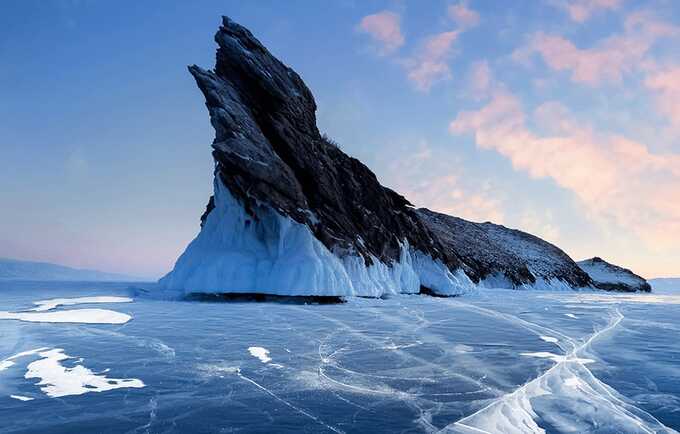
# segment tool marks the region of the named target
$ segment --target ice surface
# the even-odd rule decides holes
[[[60,306],[83,304],[106,303],[126,303],[131,302],[134,300],[128,297],[106,296],[95,296],[91,297],[63,298],[44,300],[33,302],[37,306],[31,310],[40,312],[52,310]]]
[[[545,433],[546,431],[541,425],[550,427],[559,432],[590,432],[595,426],[599,432],[629,433],[671,431],[651,415],[631,405],[614,390],[596,378],[585,365],[595,361],[588,358],[578,357],[586,352],[594,342],[616,329],[624,318],[619,310],[615,310],[607,326],[596,332],[582,343],[570,339],[571,350],[561,356],[546,352],[524,353],[522,355],[552,359],[556,364],[539,376],[510,393],[501,397],[487,406],[447,427],[446,431],[478,433]]]
[[[131,316],[126,314],[104,309],[74,309],[70,310],[49,312],[8,312],[0,311],[0,320],[5,319],[11,319],[29,322],[64,323],[103,324],[124,324],[131,320]]]
[[[37,384],[46,395],[53,398],[74,395],[80,395],[91,392],[100,392],[122,388],[141,388],[145,386],[140,379],[123,379],[109,378],[104,375],[98,375],[82,365],[78,364],[73,367],[66,367],[60,362],[73,358],[64,353],[64,349],[56,348],[40,352],[40,359],[29,364],[25,379],[39,378],[40,380]]]
[[[18,395],[10,395],[10,399],[11,398],[21,401],[30,401],[35,399],[31,397],[29,397]]]
[[[665,302],[645,294],[604,294],[600,292],[480,291],[452,299],[403,294],[381,299],[350,298],[342,305],[179,302],[136,297],[130,307],[136,318],[123,326],[40,324],[0,320],[0,362],[15,363],[0,372],[0,432],[52,432],[71,428],[93,433],[115,421],[116,432],[284,432],[487,432],[672,433],[680,427],[680,372],[678,368],[680,328],[677,323],[680,296],[663,295]],[[119,292],[88,286],[79,288],[5,287],[0,282],[0,302],[5,310],[17,310],[40,299],[129,294],[123,286]],[[37,382],[49,382],[66,391],[64,372],[75,370],[69,384],[76,390],[99,388],[101,378],[86,386],[82,369],[113,382],[140,379],[146,387],[46,400]],[[30,364],[49,361],[44,378],[24,378]],[[27,404],[10,395],[37,398]],[[79,357],[55,361],[69,354]]]
[[[257,218],[250,216],[217,177],[214,182],[215,207],[208,215],[200,232],[177,261],[173,270],[160,281],[161,287],[166,290],[188,293],[204,292],[221,293],[256,293],[282,295],[351,296],[379,297],[388,294],[419,293],[421,284],[442,295],[457,295],[471,291],[474,285],[462,271],[451,272],[439,261],[412,249],[404,242],[399,262],[386,264],[374,257],[369,267],[358,254],[337,255],[327,249],[313,234],[308,226],[296,222],[265,206],[256,210]]]

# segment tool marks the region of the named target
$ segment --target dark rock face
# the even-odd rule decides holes
[[[372,255],[387,263],[399,258],[400,242],[407,240],[410,246],[441,260],[453,270],[462,265],[454,253],[445,251],[419,219],[414,209],[405,198],[380,184],[373,173],[361,162],[348,156],[321,136],[316,125],[316,105],[312,94],[297,74],[274,57],[247,29],[225,17],[215,37],[218,47],[215,71],[207,71],[195,66],[188,67],[204,95],[216,136],[213,144],[216,174],[235,197],[251,212],[256,203],[266,204],[298,222],[308,225],[314,234],[326,247],[340,255],[351,252],[361,254],[369,265]],[[209,203],[203,221],[212,207]]]
[[[598,257],[594,257],[577,263],[579,267],[589,274],[593,281],[593,286],[608,291],[637,292],[637,291],[646,292],[651,292],[651,286],[645,279],[629,270],[612,264]]]
[[[588,275],[579,268],[569,256],[557,247],[531,234],[490,223],[475,223],[422,208],[417,211],[422,220],[448,250],[455,251],[464,263],[464,271],[473,281],[478,282],[486,278],[501,275],[515,286],[535,283],[537,277],[547,280],[558,279],[574,287],[583,287],[591,283]]]
[[[250,216],[259,221],[256,211],[264,206],[309,228],[313,236],[336,256],[360,255],[368,266],[376,259],[387,265],[400,261],[403,243],[407,243],[411,250],[440,261],[417,265],[421,286],[424,275],[434,286],[449,272],[463,271],[473,282],[493,282],[512,287],[554,284],[575,288],[592,285],[591,276],[602,289],[622,289],[631,282],[607,281],[580,267],[559,248],[530,234],[489,223],[474,223],[424,209],[416,210],[405,198],[380,184],[374,174],[361,162],[347,155],[320,134],[316,125],[316,104],[310,91],[296,73],[278,60],[245,28],[225,17],[214,39],[219,44],[214,72],[194,66],[188,67],[204,95],[216,136],[212,146],[215,163],[215,175]],[[186,278],[200,262],[188,255],[180,274]],[[617,273],[640,280],[637,290],[649,290],[646,281],[628,271],[615,267]],[[202,227],[215,208],[216,202],[212,196],[201,218]],[[209,270],[215,275],[206,280],[218,286],[222,276],[217,265]],[[208,254],[215,251],[215,247],[207,247]]]

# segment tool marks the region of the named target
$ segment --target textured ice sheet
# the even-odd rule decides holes
[[[204,303],[137,299],[129,307],[136,319],[122,326],[38,324],[0,321],[0,360],[16,363],[0,373],[0,431],[19,432],[35,431],[48,432],[75,425],[90,433],[114,420],[122,432],[281,432],[501,432],[535,432],[669,432],[680,425],[680,368],[678,305],[625,297],[611,303],[590,298],[592,294],[497,290],[450,299],[401,294],[387,299],[351,299],[342,305],[306,305],[271,303]],[[46,399],[33,379],[24,379],[27,365],[43,358],[36,353],[16,358],[13,354],[57,345],[67,353],[84,358],[59,361],[66,368],[82,365],[97,375],[143,380],[146,387],[60,399]],[[55,291],[38,296],[21,291],[0,291],[4,308],[15,310],[38,299],[98,295]],[[269,351],[266,364],[250,353],[250,347]],[[36,397],[31,403],[12,399],[10,395]],[[108,289],[99,295],[113,295]]]

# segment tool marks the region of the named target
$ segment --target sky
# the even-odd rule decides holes
[[[212,189],[211,127],[203,98],[185,67],[193,63],[210,69],[214,64],[214,35],[224,14],[250,29],[276,56],[299,73],[316,96],[318,125],[347,153],[365,162],[384,184],[404,194],[414,204],[476,221],[489,221],[528,231],[556,244],[577,260],[598,256],[648,277],[680,276],[680,3],[676,0],[496,0],[370,1],[123,1],[30,0],[0,2],[0,257],[37,260],[156,278],[166,273],[199,229],[200,218]]]

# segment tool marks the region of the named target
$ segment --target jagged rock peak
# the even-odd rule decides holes
[[[411,247],[439,259],[453,269],[461,267],[454,252],[445,252],[418,218],[412,206],[405,198],[380,184],[374,174],[358,160],[348,156],[321,136],[316,125],[314,98],[298,74],[277,59],[246,29],[224,16],[222,25],[215,36],[218,47],[214,72],[193,65],[189,69],[206,98],[206,102],[216,134],[213,145],[217,176],[250,214],[258,204],[265,204],[298,222],[308,225],[318,239],[331,250],[340,254],[356,251],[370,264],[373,256],[387,263],[399,259],[401,241],[407,241]]]

